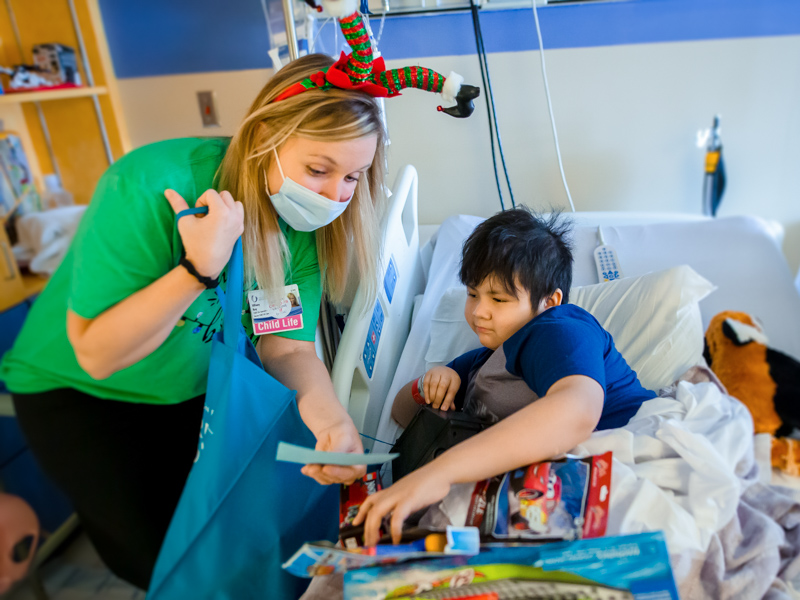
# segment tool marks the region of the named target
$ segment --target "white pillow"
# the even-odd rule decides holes
[[[698,302],[717,288],[686,264],[663,271],[588,286],[572,288],[569,301],[589,311],[613,337],[616,347],[637,374],[641,383],[645,388],[656,391],[674,382],[690,367],[703,363],[704,330]]]
[[[469,326],[465,320],[464,313],[467,293],[464,285],[448,288],[440,300],[431,319],[430,344],[425,356],[426,370],[435,366],[444,365],[463,353],[481,346],[478,336]]]
[[[570,302],[589,311],[613,337],[616,347],[636,373],[645,388],[655,391],[672,383],[690,367],[704,362],[702,356],[704,331],[698,303],[716,288],[686,264],[666,270],[604,283],[574,288],[570,291]],[[449,288],[438,304],[431,323],[431,342],[425,357],[427,368],[446,363],[463,353],[480,346],[477,336],[469,327],[464,318],[466,292],[463,286]]]

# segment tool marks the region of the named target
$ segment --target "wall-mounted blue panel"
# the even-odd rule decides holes
[[[139,0],[135,2],[122,2],[118,0],[99,0],[102,15],[116,76],[122,78],[168,75],[186,73],[251,69],[272,67],[267,53],[270,47],[267,27],[260,0]]]
[[[267,27],[260,0],[140,0],[136,2],[99,0],[117,77],[123,78],[270,67]],[[621,2],[604,2],[547,6],[538,9],[545,48],[564,48],[800,34],[800,0],[628,0]],[[432,56],[467,55],[476,53],[471,15],[467,11],[426,16],[395,16],[386,18],[381,43],[381,53],[388,59],[412,60]],[[537,49],[537,44],[532,10],[482,10],[481,20],[486,52],[510,52]],[[283,31],[279,0],[267,0],[271,27],[274,32]],[[318,40],[333,46],[327,31]],[[378,15],[372,21],[376,34]],[[333,52],[332,48],[320,47],[322,51]]]
[[[763,0],[756,3],[749,0],[629,0],[625,2],[592,3],[547,6],[538,9],[543,42],[546,49],[604,46],[614,45],[800,34],[800,3],[793,0]],[[381,51],[385,57],[395,59],[411,59],[429,56],[466,55],[477,53],[471,15],[467,12],[443,14],[435,17],[417,16],[387,18],[381,42]],[[532,9],[481,11],[480,18],[486,52],[510,52],[539,49]]]

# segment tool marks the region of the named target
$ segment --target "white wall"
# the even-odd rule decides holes
[[[261,69],[123,79],[117,80],[132,146],[136,147],[159,140],[190,136],[231,136],[246,113],[251,103],[272,74],[272,69]],[[196,94],[200,91],[214,91],[220,126],[203,128]]]
[[[780,220],[786,229],[785,254],[794,273],[800,263],[800,36],[775,37],[552,50],[545,53],[565,172],[577,210],[627,210],[700,212],[704,154],[695,144],[696,131],[709,127],[715,113],[720,113],[728,182],[719,215],[754,214]],[[488,216],[500,209],[492,169],[484,91],[472,117],[462,121],[435,111],[440,97],[409,89],[399,98],[387,100],[391,179],[403,164],[413,163],[420,172],[420,223],[437,223],[458,212]],[[120,89],[133,145],[184,135],[230,135],[271,71],[259,70],[120,80]],[[568,207],[558,171],[537,52],[489,54],[493,90],[508,168],[517,201],[537,208]],[[418,63],[446,74],[452,70],[462,74],[468,83],[481,84],[476,56],[422,58]],[[202,129],[194,92],[215,89],[222,127]],[[406,66],[406,61],[388,61],[387,68]]]

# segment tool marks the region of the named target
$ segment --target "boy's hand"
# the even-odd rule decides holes
[[[379,529],[384,516],[392,514],[390,527],[393,543],[400,543],[403,523],[407,517],[416,511],[439,501],[445,497],[450,489],[450,483],[433,463],[429,464],[409,474],[390,487],[368,497],[361,506],[358,514],[353,522],[354,526],[364,523],[364,546],[375,546],[379,539]]]
[[[431,369],[425,374],[423,384],[423,390],[426,403],[435,409],[445,410],[450,410],[454,409],[454,400],[461,384],[460,378],[457,372],[450,368],[445,366],[438,366]]]

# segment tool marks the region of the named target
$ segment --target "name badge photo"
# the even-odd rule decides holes
[[[262,290],[255,290],[247,293],[251,312],[254,334],[259,335],[268,334],[299,329],[303,328],[302,306],[297,285],[292,284],[284,288],[283,296],[269,301],[266,293]]]

